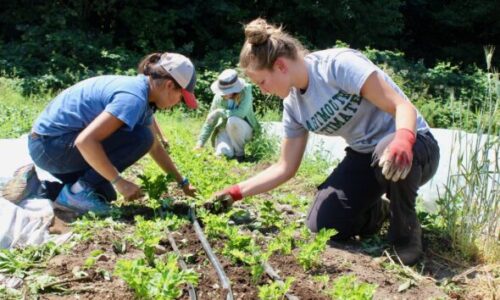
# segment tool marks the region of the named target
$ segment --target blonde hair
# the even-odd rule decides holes
[[[245,41],[240,53],[240,59],[239,63],[241,68],[245,69],[251,65],[255,70],[266,69],[272,69],[277,58],[282,57],[288,58],[294,60],[301,56],[305,55],[307,51],[304,47],[298,40],[282,30],[282,26],[278,27],[267,23],[263,18],[259,18],[252,21],[245,26]]]

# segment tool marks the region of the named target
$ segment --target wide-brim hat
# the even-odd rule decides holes
[[[236,70],[232,69],[226,69],[219,75],[216,81],[211,84],[211,89],[214,94],[223,95],[227,95],[241,92],[244,88],[247,82],[243,79],[238,77]]]

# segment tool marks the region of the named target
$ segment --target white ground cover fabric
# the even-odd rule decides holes
[[[436,201],[445,193],[445,188],[449,176],[457,173],[458,167],[457,161],[459,155],[463,155],[465,161],[470,158],[471,149],[482,149],[486,138],[484,134],[481,139],[475,134],[465,133],[465,131],[444,129],[430,129],[438,143],[440,148],[440,162],[437,172],[431,180],[420,188],[419,195],[423,200],[425,209],[434,213],[437,209]],[[344,139],[340,137],[328,137],[310,133],[305,155],[313,155],[320,156],[332,163],[332,167],[329,171],[333,171],[333,162],[343,159],[347,145]],[[283,135],[283,130],[281,122],[267,122],[262,125],[266,133],[281,139]],[[490,151],[488,155],[491,170],[495,163],[499,164],[495,151]],[[489,184],[492,188],[499,185],[498,180],[500,176],[497,172],[491,176]]]
[[[54,212],[52,207],[52,203],[49,199],[35,198],[25,199],[17,205],[12,203],[0,196],[0,248],[9,248],[20,247],[28,245],[39,245],[52,239],[48,230],[54,216]],[[31,162],[28,152],[27,143],[27,135],[16,139],[0,139],[0,187],[11,178],[16,169]],[[45,180],[57,180],[45,171],[37,168],[37,172],[40,179]]]

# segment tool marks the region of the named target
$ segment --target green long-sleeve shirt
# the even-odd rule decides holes
[[[228,109],[228,101],[224,100],[221,95],[215,95],[212,101],[209,113],[221,108],[225,113],[225,117],[221,118],[210,123],[206,120],[202,127],[200,134],[196,145],[203,146],[214,132],[216,133],[222,126],[224,126],[228,117],[235,116],[247,121],[252,128],[254,132],[260,130],[260,125],[253,110],[253,104],[252,87],[250,84],[246,84],[242,92],[240,101],[236,108],[232,109],[233,110]],[[214,138],[216,134],[213,135]]]

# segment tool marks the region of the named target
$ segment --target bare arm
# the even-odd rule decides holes
[[[158,136],[157,127],[155,127],[153,123],[150,127],[153,133],[154,138],[153,145],[149,153],[154,160],[162,170],[173,175],[175,178],[176,182],[180,184],[183,180],[183,177],[177,169],[174,163],[165,149],[161,145],[159,141],[156,137]],[[182,187],[186,195],[194,196],[196,189],[189,184]]]
[[[396,124],[396,129],[406,128],[414,132],[416,131],[416,120],[417,116],[415,108],[411,102],[407,101],[399,94],[380,76],[374,71],[366,80],[361,90],[361,96],[369,101],[382,110],[394,116]]]
[[[168,141],[165,136],[158,123],[158,122],[154,116],[153,117],[153,125],[155,130],[154,133],[156,132],[160,141],[162,146],[168,148],[169,144]]]
[[[295,138],[286,138],[282,141],[280,158],[278,162],[270,166],[270,167],[254,176],[238,184],[241,190],[243,196],[251,196],[268,191],[284,183],[295,175],[301,163],[307,142],[308,134]]]

